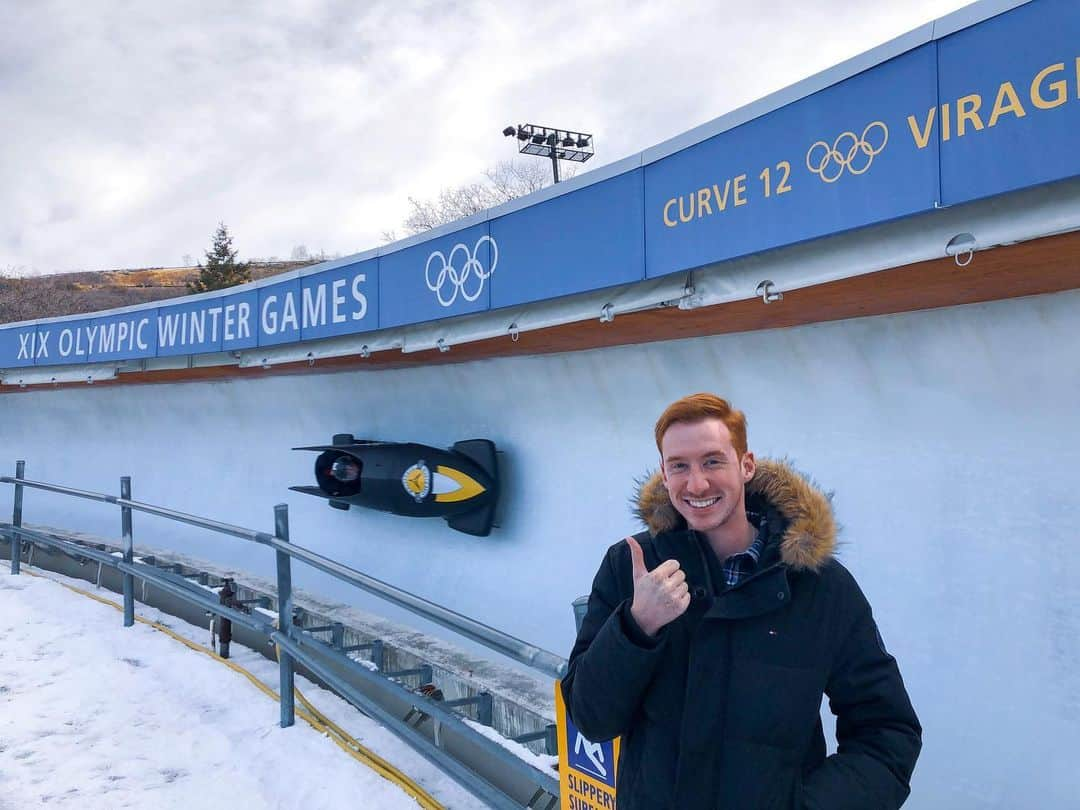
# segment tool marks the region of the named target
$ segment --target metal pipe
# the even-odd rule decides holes
[[[20,574],[21,553],[22,555],[21,538],[18,532],[13,532],[11,538],[11,574],[16,575]],[[22,526],[23,491],[21,483],[15,483],[12,524],[16,529]],[[24,478],[25,470],[25,460],[16,460],[16,481],[20,481]]]
[[[565,673],[567,662],[562,657],[437,604],[405,591],[295,544],[283,544],[271,537],[268,544],[321,570],[462,635],[487,647],[555,678],[561,678]]]
[[[444,729],[453,729],[469,737],[470,744],[474,745],[488,757],[500,763],[500,768],[531,784],[537,785],[553,795],[558,795],[559,789],[558,779],[544,771],[537,769],[493,740],[484,735],[470,734],[471,729],[456,712],[445,707],[445,703],[424,700],[422,706],[424,712],[443,724]],[[342,659],[333,655],[333,651],[323,642],[309,636],[299,635],[293,639],[299,646],[321,656],[331,656],[335,664],[345,667],[346,671],[361,682],[374,685],[404,701],[414,703],[420,698],[415,692],[348,658]]]
[[[129,573],[122,576],[123,594],[123,623],[126,628],[134,625],[134,576]],[[133,538],[131,509],[125,506],[121,506],[121,515],[123,546],[123,561],[128,564],[133,563]],[[126,500],[131,499],[131,476],[122,476],[121,481],[121,499]]]
[[[291,629],[293,604],[291,586],[291,559],[289,555],[279,550],[276,554],[276,559],[278,598],[278,627],[287,632]],[[280,724],[282,728],[290,727],[295,723],[294,708],[294,668],[291,653],[278,649],[280,697]],[[288,506],[284,504],[278,504],[274,508],[276,538],[281,542],[287,544],[289,540]]]
[[[370,716],[390,728],[427,758],[492,807],[508,808],[521,806],[487,780],[434,744],[418,730],[407,726],[397,717],[352,687],[325,665],[316,660],[305,648],[334,658],[334,666],[343,667],[354,676],[368,683],[378,683],[380,688],[408,701],[422,700],[422,711],[447,726],[452,726],[497,762],[502,769],[552,795],[558,795],[558,783],[550,776],[537,770],[485,737],[472,733],[459,717],[442,704],[425,700],[348,658],[343,658],[324,642],[302,636],[292,639],[272,626],[265,618],[245,614],[237,609],[217,604],[212,594],[143,563],[128,563],[110,553],[56,538],[35,530],[12,527],[13,534],[27,537],[71,555],[94,560],[158,586],[163,591],[266,636],[278,644],[291,660],[299,662]],[[291,621],[285,628],[293,632]]]
[[[282,542],[272,535],[140,502],[38,482],[22,482],[26,486],[110,503],[258,543],[271,547],[371,593],[554,678],[565,676],[567,661],[562,657],[437,604],[405,591],[300,546]],[[0,477],[0,482],[15,483],[10,477]]]
[[[351,703],[385,727],[392,729],[419,753],[492,808],[519,810],[521,806],[497,788],[432,743],[422,734],[356,690],[335,672],[303,651],[295,641],[280,631],[275,631],[271,637],[274,642]],[[299,637],[296,642],[304,643]]]
[[[205,610],[228,619],[256,632],[269,636],[273,628],[272,623],[260,617],[246,614],[239,610],[221,605],[215,600],[210,592],[186,584],[178,584],[162,574],[157,568],[141,563],[126,563],[112,554],[55,538],[38,531],[24,528],[9,527],[9,531],[28,537],[37,542],[56,548],[72,557],[92,560],[103,563],[123,573],[130,573],[145,583],[150,582],[161,589],[179,598],[188,600]]]
[[[6,476],[0,476],[0,483],[9,483],[42,490],[100,502],[114,504],[134,510],[163,517],[180,522],[248,540],[265,544],[272,536],[265,533],[149,504],[143,503],[106,494],[83,490],[35,481],[20,480]]]
[[[272,539],[272,535],[238,526],[201,517],[153,505],[130,500],[116,500],[117,505],[126,506],[136,511],[155,515],[190,525],[233,536],[250,541],[268,545],[268,540]]]
[[[0,483],[10,483],[26,487],[59,493],[96,501],[110,503],[116,502],[116,496],[65,487],[36,481],[20,480],[17,471],[16,478],[0,475]]]

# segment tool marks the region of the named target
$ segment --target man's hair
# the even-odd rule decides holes
[[[736,455],[740,458],[747,452],[746,418],[742,412],[732,407],[728,401],[711,393],[696,393],[682,398],[672,403],[666,408],[657,421],[654,430],[657,447],[662,454],[661,441],[666,432],[674,423],[691,423],[703,421],[707,419],[718,419],[728,428]]]

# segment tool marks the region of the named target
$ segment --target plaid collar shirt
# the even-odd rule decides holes
[[[730,588],[737,585],[755,570],[767,540],[768,532],[767,523],[758,516],[752,513],[748,513],[751,522],[759,527],[754,540],[746,550],[727,557],[722,563],[721,570],[725,588]]]

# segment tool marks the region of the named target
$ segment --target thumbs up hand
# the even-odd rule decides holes
[[[671,559],[665,561],[650,572],[646,567],[642,549],[634,537],[627,537],[626,541],[629,547],[632,565],[634,594],[630,613],[643,632],[652,637],[663,627],[683,614],[687,609],[691,600],[685,574],[677,560]]]

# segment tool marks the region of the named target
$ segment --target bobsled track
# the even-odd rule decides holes
[[[977,5],[644,154],[423,237],[211,298],[264,329],[241,346],[241,330],[208,347],[155,344],[142,354],[100,349],[101,328],[120,323],[134,347],[142,317],[172,318],[165,306],[13,326],[0,333],[0,474],[14,476],[16,460],[26,460],[25,478],[115,495],[127,475],[136,500],[272,533],[274,504],[288,504],[291,542],[564,657],[575,635],[572,601],[586,592],[606,547],[639,528],[629,511],[636,480],[656,467],[653,422],[669,401],[700,390],[723,394],[748,415],[750,448],[760,458],[785,457],[830,492],[841,529],[839,553],[870,599],[885,643],[898,662],[926,732],[907,808],[1074,807],[1080,792],[1080,550],[1080,433],[1075,426],[1080,387],[1080,69],[1080,11],[1072,1],[994,2]],[[291,448],[328,446],[335,435],[448,449],[463,440],[489,439],[498,451],[499,504],[488,536],[453,531],[440,517],[407,517],[357,506],[345,512],[289,487],[313,485],[312,454]],[[483,680],[501,700],[551,721],[550,680],[497,659],[484,649],[318,570],[297,565],[292,583],[322,604],[320,618],[355,609],[408,628],[397,639],[412,651],[463,648],[459,656],[439,652],[438,667],[466,681],[484,666]],[[134,517],[136,551],[161,553],[273,595],[273,552],[142,513]],[[25,525],[120,544],[117,508],[26,487]],[[758,143],[792,156],[790,207],[773,195],[720,213],[721,186]],[[874,120],[888,123],[889,144],[870,144],[874,163],[834,181],[819,179],[802,155],[818,139]],[[462,248],[481,283],[474,298],[435,301],[442,282],[464,283],[465,269],[423,281],[432,259],[452,263]],[[344,302],[341,328],[313,320],[282,336],[283,299],[311,303]],[[543,221],[583,211],[566,240],[548,240]],[[100,341],[80,359],[56,360],[66,335],[72,353],[83,339]],[[933,128],[928,108],[952,122],[950,135]]]
[[[1080,291],[771,331],[545,356],[365,373],[311,374],[244,381],[48,390],[4,398],[0,442],[10,461],[26,457],[28,477],[109,491],[129,473],[138,498],[251,526],[267,526],[272,502],[289,502],[294,541],[564,655],[573,640],[572,598],[586,592],[604,548],[635,527],[626,506],[635,478],[655,463],[651,424],[666,401],[696,389],[723,391],[749,413],[751,446],[762,456],[786,455],[833,492],[844,541],[840,554],[872,601],[886,643],[897,658],[926,731],[911,807],[1067,807],[1080,790],[1080,777],[1070,761],[1080,733],[1080,558],[1075,545],[1080,438],[1074,426],[1080,376],[1076,328]],[[423,522],[370,511],[339,512],[287,489],[310,475],[310,458],[288,449],[346,425],[380,436],[407,437],[438,446],[462,436],[493,436],[506,458],[505,514],[490,538],[453,533],[437,518]],[[272,579],[272,555],[227,538],[208,537],[148,518],[136,517],[138,540]],[[26,519],[114,538],[119,535],[115,511],[27,490]],[[297,570],[298,586],[329,598],[362,600],[334,580]]]

